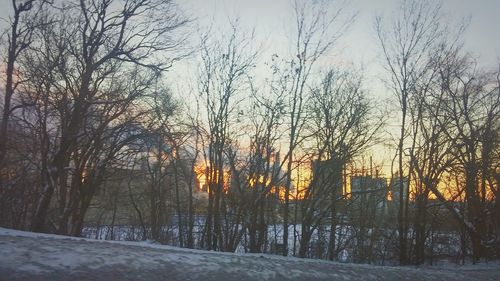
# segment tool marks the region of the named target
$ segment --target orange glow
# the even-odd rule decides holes
[[[209,192],[209,187],[210,183],[216,184],[220,173],[216,170],[210,171],[209,166],[204,163],[200,163],[200,164],[195,166],[194,169],[199,185],[198,188],[200,191]],[[223,185],[224,193],[227,193],[229,187],[230,181],[231,176],[229,170],[223,170]],[[211,175],[213,178],[212,182],[210,179]],[[212,175],[208,174],[212,171]]]
[[[312,168],[310,163],[303,163],[298,165],[291,171],[291,178],[292,186],[290,192],[290,200],[303,200],[307,189],[311,183],[312,177]],[[465,201],[463,189],[456,186],[463,184],[451,175],[446,174],[441,177],[441,181],[438,184],[438,188],[447,200],[460,201]],[[254,187],[259,184],[264,185],[271,194],[279,193],[278,198],[284,202],[285,196],[285,191],[284,178],[281,182],[275,181],[270,177],[266,177],[263,175],[257,175],[252,177],[248,176],[246,179],[249,187]],[[209,181],[207,178],[209,171],[207,164],[201,161],[194,169],[198,184],[197,189],[204,192],[209,192]],[[351,171],[346,175],[347,177],[343,183],[343,190],[342,194],[347,198],[351,198],[351,182],[348,177],[356,174],[355,170],[351,166]],[[227,193],[231,182],[231,174],[229,170],[224,170],[224,185],[223,183],[224,192]],[[410,181],[410,201],[415,200],[416,186],[415,178]],[[390,178],[387,178],[388,182],[387,200],[392,201],[394,196],[390,189]],[[215,184],[218,177],[218,171],[211,171],[215,181],[211,184]],[[492,198],[492,192],[488,186],[487,193],[487,198]],[[431,192],[429,192],[429,199],[436,199],[436,196]]]
[[[304,200],[305,192],[310,184],[312,179],[312,170],[310,164],[300,164],[296,169],[292,170],[291,175],[292,185],[293,185],[291,193],[292,198],[299,200]],[[283,193],[280,192],[280,199],[284,199],[285,195],[283,190]]]
[[[261,184],[267,186],[269,186],[271,181],[269,177],[268,176],[266,180],[264,180],[264,175],[260,175],[259,177],[258,175],[258,179],[255,177],[249,178],[251,177],[247,177],[248,182],[251,187],[255,187],[257,184]]]
[[[198,188],[200,191],[204,189],[202,188],[207,184],[206,171],[206,166],[202,165],[197,165],[195,166],[194,167],[194,171],[196,175],[198,182]]]

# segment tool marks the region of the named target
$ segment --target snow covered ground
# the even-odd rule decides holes
[[[160,245],[136,242],[114,242],[26,232],[0,228],[0,280],[62,280],[132,280],[136,281],[167,280],[235,280],[239,281],[254,280],[428,280],[451,280],[455,281],[468,280],[500,280],[500,264],[495,263],[476,266],[456,267],[451,265],[445,268],[388,267],[336,263],[324,261],[293,258],[256,254],[243,254],[221,253],[184,249]]]

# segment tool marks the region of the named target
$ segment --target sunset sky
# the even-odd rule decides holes
[[[187,15],[197,19],[197,23],[202,30],[211,24],[217,30],[226,25],[229,19],[239,18],[241,28],[248,30],[255,29],[256,41],[263,46],[264,51],[260,57],[261,61],[268,60],[273,53],[285,54],[289,51],[288,47],[293,33],[293,1],[285,0],[268,1],[264,0],[208,0],[204,1],[196,0],[179,1],[180,7],[186,11]],[[341,5],[345,5],[345,17],[356,14],[356,20],[340,41],[338,45],[327,59],[331,59],[333,67],[351,67],[363,70],[365,82],[364,86],[370,97],[378,101],[381,105],[391,108],[395,101],[393,94],[389,91],[382,81],[386,74],[383,68],[379,43],[375,33],[374,22],[376,16],[383,16],[386,21],[390,21],[401,2],[397,0],[354,0],[350,1],[335,1]],[[500,9],[500,0],[481,0],[477,1],[457,0],[443,0],[442,4],[446,19],[452,30],[463,20],[470,20],[469,26],[463,38],[465,50],[471,52],[479,64],[491,69],[497,68],[500,60],[500,18],[497,13]],[[392,150],[378,146],[367,154],[374,154],[374,159],[383,162],[383,173],[387,174],[393,154]],[[386,129],[388,132],[397,131],[399,126],[397,120],[400,114],[398,110],[391,110],[389,124]],[[173,81],[183,81],[176,76],[185,76],[184,71],[172,71]],[[187,75],[192,75],[197,70],[190,68]]]
[[[259,75],[259,67],[263,67],[264,62],[269,60],[272,54],[279,54],[283,57],[290,56],[290,44],[294,32],[292,0],[184,0],[176,2],[187,17],[192,19],[192,39],[189,44],[195,45],[200,34],[211,26],[215,33],[227,28],[229,20],[239,19],[241,29],[247,32],[255,30],[255,48],[261,49],[255,76]],[[356,14],[356,20],[342,38],[331,54],[325,57],[323,64],[341,68],[363,69],[364,87],[370,97],[378,102],[380,106],[390,108],[395,105],[395,98],[382,81],[385,76],[379,45],[374,29],[374,18],[378,15],[383,16],[386,21],[390,21],[400,2],[399,0],[354,0],[350,1],[333,1],[345,6],[345,18]],[[447,17],[446,21],[453,28],[463,19],[470,19],[470,24],[464,36],[464,48],[472,53],[480,65],[495,70],[500,60],[500,18],[497,13],[500,9],[500,0],[480,0],[476,1],[460,0],[443,0],[443,9]],[[188,107],[192,106],[190,100],[198,98],[193,92],[196,87],[197,63],[194,53],[192,57],[179,62],[166,74],[167,83]],[[386,174],[394,151],[378,147],[367,153],[383,163]],[[0,0],[0,25],[4,25],[11,10],[11,0]],[[385,129],[388,133],[397,131],[399,110],[390,110],[389,123]]]

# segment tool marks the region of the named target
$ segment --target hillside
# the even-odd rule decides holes
[[[31,233],[0,228],[0,281],[27,280],[133,280],[137,281],[170,280],[235,280],[239,281],[262,280],[435,280],[500,280],[500,268],[499,263],[475,266],[440,268],[388,267],[348,264],[256,254],[243,254],[221,253],[183,249],[166,246],[136,242],[111,242],[52,235]]]

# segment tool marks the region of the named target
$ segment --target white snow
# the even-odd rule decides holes
[[[0,280],[55,280],[155,280],[235,280],[239,281],[250,280],[399,280],[499,280],[500,268],[498,263],[475,267],[471,266],[463,268],[454,267],[437,269],[431,268],[397,267],[388,267],[337,263],[318,260],[313,260],[258,254],[245,254],[223,253],[178,248],[144,242],[106,241],[26,232],[0,228]]]

